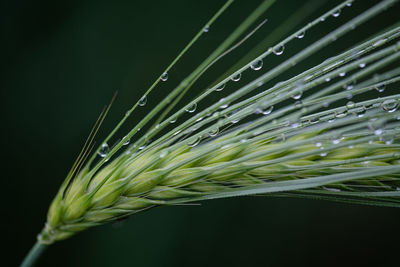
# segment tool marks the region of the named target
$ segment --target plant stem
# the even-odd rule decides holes
[[[21,267],[27,267],[34,266],[35,263],[40,256],[47,247],[47,245],[43,244],[38,241],[36,241],[36,242],[29,252],[25,257],[23,261],[20,266]]]

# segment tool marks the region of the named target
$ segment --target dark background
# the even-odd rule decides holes
[[[34,242],[44,223],[48,206],[70,167],[97,116],[117,89],[119,95],[96,141],[100,141],[204,24],[224,2],[213,0],[189,1],[27,1],[1,1],[2,61],[1,95],[2,125],[2,202],[3,248],[2,266],[14,266],[18,264]],[[310,200],[249,197],[202,202],[202,206],[166,207],[135,215],[123,223],[106,225],[88,230],[72,238],[52,245],[40,260],[38,266],[294,266],[398,266],[399,210]],[[199,63],[258,5],[261,1],[237,1],[211,28],[171,72],[168,82],[162,83],[150,97],[146,107],[138,109],[121,132],[121,136]],[[269,21],[252,39],[210,70],[196,87],[200,90],[216,79],[242,56],[307,1],[295,1],[285,0],[275,4],[265,15]],[[398,21],[399,4],[295,67],[286,75],[292,75],[331,56]],[[303,40],[296,40],[287,46],[282,57],[272,57],[264,63],[263,72],[306,46],[372,5],[376,1],[359,1],[344,10],[339,18],[331,18],[306,35]],[[328,1],[300,23],[294,30],[330,8],[339,1]],[[241,86],[247,82],[242,78]]]

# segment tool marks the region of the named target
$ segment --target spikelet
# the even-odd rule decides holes
[[[246,69],[261,70],[263,59],[271,54],[281,55],[285,44],[300,36],[323,20],[349,5],[353,1],[346,1],[324,14],[232,73],[181,109],[167,118],[163,113],[153,128],[122,151],[123,145],[128,143],[140,127],[154,117],[163,108],[174,105],[207,68],[227,52],[231,46],[274,1],[265,1],[233,32],[231,36],[163,101],[113,148],[109,149],[106,142],[138,105],[143,105],[145,97],[155,87],[157,81],[144,96],[126,115],[122,121],[83,167],[83,162],[88,154],[88,144],[50,206],[45,227],[39,237],[40,243],[47,244],[67,238],[90,227],[116,220],[153,207],[170,205],[217,198],[247,195],[266,194],[273,196],[292,196],[321,198],[348,202],[398,207],[400,202],[400,113],[397,109],[400,99],[395,89],[391,95],[338,105],[334,102],[359,95],[386,87],[395,88],[400,82],[400,67],[393,67],[384,73],[371,77],[380,69],[398,63],[400,58],[400,27],[393,27],[287,80],[272,86],[263,86],[275,77],[397,2],[386,0],[359,15],[273,69],[261,73],[259,77],[219,101],[194,114],[198,103],[210,94],[221,90],[230,80],[237,81]],[[194,115],[178,124],[170,131],[160,132],[186,112]],[[206,24],[207,32],[212,23],[230,3],[230,1]],[[160,78],[165,81],[171,64]],[[97,152],[103,157],[93,165]],[[98,119],[100,124],[107,111]],[[251,92],[259,88],[257,95]],[[347,78],[343,73],[352,73]]]

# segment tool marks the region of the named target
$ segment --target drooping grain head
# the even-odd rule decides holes
[[[400,69],[397,64],[400,59],[400,27],[394,26],[341,52],[315,66],[276,84],[269,83],[275,78],[381,12],[393,5],[396,1],[385,0],[377,4],[273,68],[261,71],[265,57],[282,54],[287,43],[304,37],[304,33],[332,16],[337,18],[339,10],[347,7],[354,1],[346,1],[318,17],[258,55],[247,60],[246,64],[235,69],[219,82],[174,113],[160,112],[173,107],[207,69],[229,51],[248,39],[237,40],[271,5],[274,1],[265,1],[204,61],[118,143],[111,150],[106,143],[137,106],[143,106],[146,98],[157,82],[150,89],[126,115],[117,127],[84,165],[89,145],[85,149],[50,206],[46,225],[38,239],[43,243],[50,244],[93,226],[119,219],[150,208],[224,197],[261,194],[309,197],[387,206],[398,206],[400,194],[400,114],[398,110],[400,95],[396,93],[400,78]],[[208,105],[202,110],[196,110],[209,95],[228,90],[228,84],[242,80],[247,71],[258,71],[260,75],[216,102]],[[146,123],[150,123],[152,119],[157,121],[143,136],[138,138],[123,152],[123,148]],[[206,25],[208,31],[201,30],[194,40],[211,30],[210,25],[230,5],[230,0]],[[383,87],[392,92],[380,97],[366,97],[370,91],[381,91]],[[171,123],[186,113],[192,116],[168,130]],[[164,82],[174,62],[159,78]],[[386,68],[383,73],[376,75],[381,68]],[[100,160],[96,162],[96,153],[100,154]]]

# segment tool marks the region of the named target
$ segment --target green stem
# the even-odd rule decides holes
[[[35,263],[40,256],[47,247],[47,245],[43,244],[38,241],[36,241],[36,242],[29,252],[25,257],[23,261],[20,266],[21,267],[27,267],[34,266]]]

